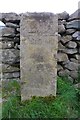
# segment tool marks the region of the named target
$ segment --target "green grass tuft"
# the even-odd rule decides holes
[[[11,93],[10,98],[8,95],[8,101],[3,104],[3,108],[2,112],[3,114],[3,118],[32,118],[30,119],[35,118],[49,118],[47,119],[52,118],[76,118],[80,117],[79,110],[80,112],[78,97],[80,92],[77,88],[76,90],[73,85],[66,80],[68,78],[62,78],[58,77],[58,86],[57,95],[56,97],[50,96],[44,98],[40,97],[34,97],[30,100],[23,102],[20,101],[20,97],[18,97],[17,92],[18,89],[19,91],[19,87],[17,83],[15,82],[14,82],[9,85],[12,85],[8,87],[8,90],[12,90],[12,86],[15,86],[16,92],[16,94],[12,95]]]

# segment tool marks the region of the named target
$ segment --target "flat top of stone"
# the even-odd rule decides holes
[[[15,21],[20,20],[20,16],[17,14],[13,12],[9,12],[11,13],[0,13],[0,21],[1,21],[5,23],[7,20],[7,22],[11,21]]]
[[[43,12],[39,13],[35,12],[31,13],[27,12],[28,13],[24,13],[20,16],[25,18],[26,17],[30,19],[34,18],[35,19],[38,21],[41,20],[45,21],[46,20],[51,18],[55,16],[55,14],[53,13],[47,12]]]
[[[71,14],[68,20],[80,19],[80,9],[76,10],[73,14]]]

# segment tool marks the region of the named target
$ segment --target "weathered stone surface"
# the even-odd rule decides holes
[[[57,70],[58,72],[64,69],[63,68],[61,65],[57,65]]]
[[[71,14],[68,20],[71,21],[71,20],[80,19],[80,9],[76,10],[73,14]]]
[[[7,71],[7,73],[10,72],[16,72],[21,70],[16,66],[15,68],[15,66],[11,66],[7,64],[0,64],[0,72],[6,73]]]
[[[14,41],[14,38],[4,37],[0,36],[0,41]]]
[[[67,62],[69,63],[65,64],[65,68],[69,69],[70,70],[78,70],[78,63],[71,62]]]
[[[20,76],[20,72],[13,72],[9,73],[3,73],[2,75],[2,79],[6,79],[19,78]],[[1,78],[0,77],[0,79],[1,79]]]
[[[70,35],[65,35],[67,36],[63,36],[61,39],[62,43],[64,44],[72,40],[72,36]]]
[[[62,35],[58,34],[58,43],[61,39],[61,36]]]
[[[14,48],[14,42],[12,41],[2,41],[4,42],[0,42],[0,49],[5,49],[8,48],[6,49],[13,48]]]
[[[66,47],[70,48],[74,48],[73,49],[77,47],[77,43],[72,41],[69,41],[66,45]]]
[[[21,22],[20,28],[21,38],[21,66],[21,79],[23,82],[21,92],[21,96],[22,100],[30,99],[33,96],[47,96],[51,94],[55,96],[56,94],[56,90],[57,64],[56,57],[55,59],[57,52],[58,42],[58,38],[55,34],[55,32],[58,32],[58,24],[57,17],[52,15],[52,14],[50,15],[46,13],[33,13],[28,15],[31,15],[29,16],[24,14],[22,17]],[[25,49],[22,49],[23,48]]]
[[[5,27],[17,28],[19,28],[19,25],[9,22],[8,21],[5,25],[7,26]]]
[[[67,22],[66,27],[68,29],[75,29],[80,30],[80,20],[75,20],[73,21]]]
[[[58,33],[62,34],[63,33],[66,31],[65,27],[62,23],[61,25],[58,25]]]
[[[68,59],[68,58],[67,54],[63,53],[58,53],[57,56],[57,60],[58,62],[67,61]]]
[[[61,24],[65,25],[66,24],[66,20],[58,20],[58,25],[62,25]]]
[[[70,61],[76,63],[78,63],[78,60],[74,59],[76,58],[71,58]]]
[[[20,32],[20,28],[17,28],[17,32]]]
[[[70,72],[69,70],[65,69],[66,70],[62,69],[64,70],[59,71],[58,75],[59,73],[59,76],[69,76]]]
[[[80,41],[80,31],[76,31],[78,32],[76,32],[71,36],[75,39],[74,40]]]
[[[67,48],[62,51],[65,53],[70,54],[74,54],[78,52],[76,48],[74,49],[67,49]]]
[[[69,18],[69,14],[65,11],[63,12],[58,14],[58,19],[65,20]]]
[[[13,28],[5,27],[2,29],[0,29],[0,36],[7,37],[14,37],[15,35],[15,29]]]
[[[0,51],[0,57],[1,59],[2,57],[2,61],[0,58],[0,63],[1,62],[8,64],[15,64],[20,61],[19,60],[20,56],[19,58],[20,54],[19,56],[20,51],[19,50],[11,49],[4,49],[4,51],[3,49],[1,53]]]
[[[75,71],[71,71],[70,74],[71,77],[76,80],[78,77],[78,71],[74,70]]]
[[[4,23],[9,22],[14,22],[19,23],[20,21],[20,16],[15,13],[11,13],[13,12],[9,13],[0,13],[0,20],[4,22]]]
[[[61,51],[65,49],[65,46],[62,45],[60,41],[58,44],[58,50]]]
[[[76,30],[74,29],[67,29],[66,32],[66,34],[70,34],[69,35],[74,33]]]

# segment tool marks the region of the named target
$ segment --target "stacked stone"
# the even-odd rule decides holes
[[[76,12],[69,16],[69,14],[65,12],[64,12],[60,14],[58,14],[58,25],[59,23],[58,34],[59,37],[58,42],[58,57],[57,55],[58,63],[58,74],[59,76],[63,76],[67,75],[72,82],[75,82],[76,78],[77,80],[78,74],[78,68],[80,64],[79,60],[80,48],[80,10],[77,10]]]
[[[61,76],[68,75],[68,76],[73,83],[76,79],[78,75],[78,67],[80,64],[79,56],[80,52],[80,9],[76,11],[76,12],[69,16],[69,14],[65,12],[58,14],[58,39],[58,53],[57,57],[58,65],[58,75]],[[1,29],[0,30],[0,74],[2,70],[2,74],[0,75],[0,79],[1,78],[5,81],[13,79],[19,79],[20,77],[20,54],[19,56],[20,50],[20,15],[18,15],[15,13],[2,13],[4,14],[0,14],[0,21],[2,21],[5,25],[5,27]]]
[[[3,51],[1,52],[0,53],[0,70],[1,68],[0,72],[2,73],[0,79],[4,80],[2,81],[7,81],[13,79],[14,79],[18,80],[20,77],[20,48],[19,50],[20,42],[20,25],[19,27],[20,21],[19,16],[15,13],[2,13],[4,14],[0,14],[0,21],[2,21],[5,25],[6,26],[1,29],[0,30],[0,51]]]

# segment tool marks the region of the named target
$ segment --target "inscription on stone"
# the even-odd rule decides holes
[[[24,100],[30,99],[33,96],[42,96],[42,97],[51,95],[56,96],[56,91],[57,67],[57,62],[56,58],[58,46],[58,38],[56,34],[56,33],[58,30],[58,21],[57,16],[52,14],[53,13],[26,13],[21,16],[20,28],[20,32],[21,46],[20,51],[21,60],[20,64],[21,68],[21,99]]]

